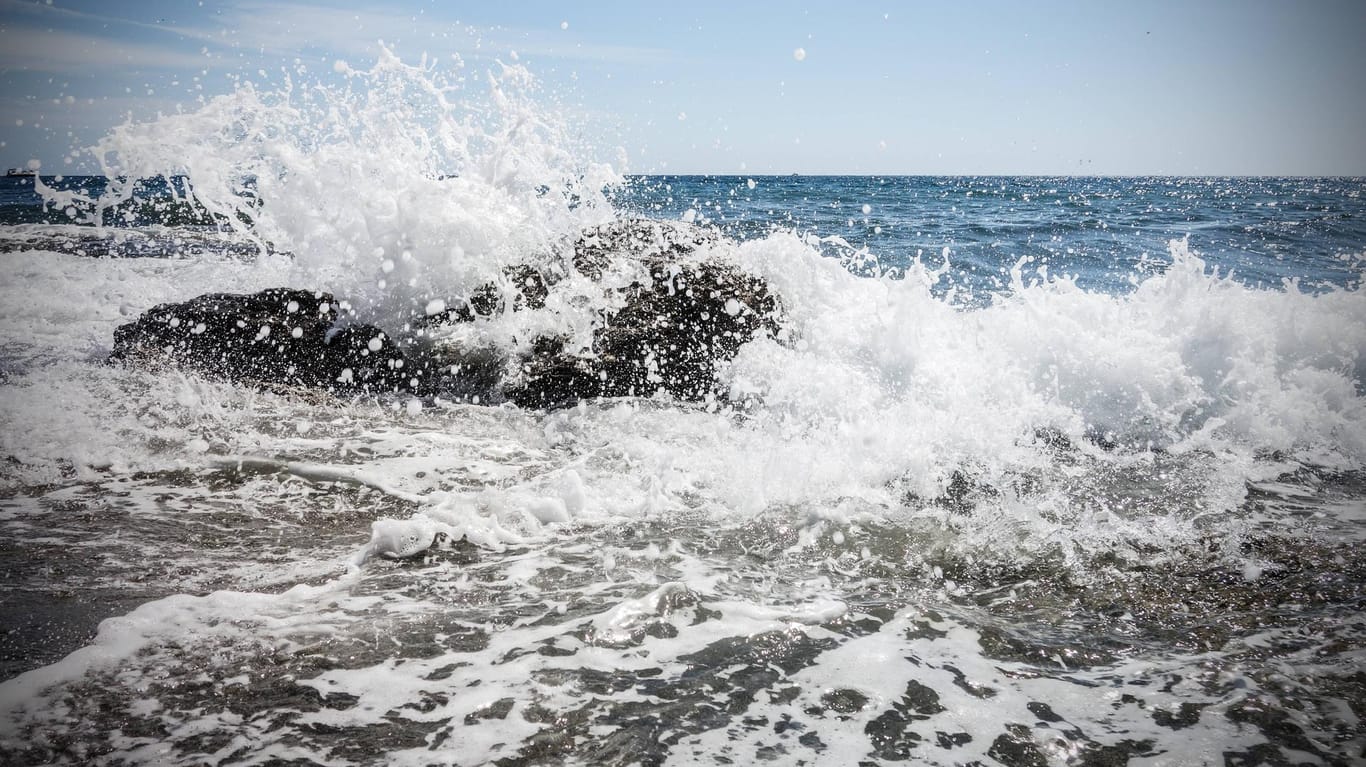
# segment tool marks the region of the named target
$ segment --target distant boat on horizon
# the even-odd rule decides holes
[[[23,168],[11,168],[7,170],[6,177],[38,176],[38,172],[35,170]]]

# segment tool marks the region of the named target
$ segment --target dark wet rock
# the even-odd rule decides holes
[[[549,279],[542,271],[527,265],[515,265],[504,268],[500,280],[483,284],[471,292],[469,296],[449,306],[417,319],[418,327],[428,327],[459,322],[472,322],[482,318],[488,318],[506,311],[536,310],[544,308],[550,286],[555,280]]]
[[[839,713],[854,713],[864,708],[868,703],[868,697],[857,690],[845,688],[828,691],[822,695],[821,701],[824,708]]]
[[[1332,764],[1331,755],[1325,753],[1308,735],[1294,717],[1273,698],[1253,695],[1230,706],[1224,714],[1229,720],[1237,724],[1256,727],[1268,741],[1244,752],[1224,751],[1226,764],[1240,764],[1287,763],[1281,750],[1315,756],[1320,763]]]
[[[1026,704],[1027,709],[1037,717],[1040,721],[1050,723],[1056,723],[1064,721],[1062,717],[1055,713],[1050,706],[1045,703],[1032,701]]]
[[[407,389],[411,379],[404,354],[381,328],[363,324],[337,324],[342,317],[339,303],[328,293],[279,288],[252,294],[206,294],[181,303],[159,305],[116,330],[111,361],[165,364],[196,370],[215,377],[272,385],[317,388],[343,393],[382,393]]]
[[[500,389],[506,399],[527,408],[555,408],[598,397],[649,396],[661,392],[688,402],[720,396],[716,380],[717,367],[731,360],[745,342],[777,332],[781,306],[766,282],[718,258],[699,258],[699,251],[721,241],[715,231],[683,223],[628,218],[592,228],[575,240],[559,272],[520,265],[504,268],[501,279],[476,288],[469,297],[423,320],[425,326],[475,321],[508,311],[538,311],[570,270],[599,283],[617,310],[605,314],[587,350],[567,349],[565,338],[537,337],[516,366],[520,371]]]
[[[549,291],[547,287],[550,283],[541,271],[527,265],[517,265],[504,268],[503,272],[513,292],[513,310],[520,310],[524,309],[535,310],[543,308]]]
[[[1006,724],[1006,732],[997,737],[988,751],[988,756],[1008,767],[1047,767],[1048,761],[1045,755],[1041,752],[1031,736],[1029,727],[1021,724]]]
[[[963,746],[971,742],[972,738],[970,734],[966,732],[961,732],[949,733],[942,731],[935,731],[936,741],[940,747],[946,750]]]
[[[910,680],[901,699],[893,703],[892,707],[867,723],[863,732],[868,736],[874,752],[880,758],[897,761],[911,759],[913,750],[926,740],[924,735],[912,729],[914,725],[946,710],[940,703],[938,695],[934,690],[914,680]]]
[[[482,720],[504,720],[516,702],[511,698],[501,698],[467,715],[464,721],[467,726],[477,724]]]
[[[720,241],[716,232],[680,223],[625,219],[584,232],[560,263],[540,268],[520,264],[505,268],[499,278],[409,324],[414,336],[398,343],[378,327],[352,322],[331,294],[277,288],[254,294],[208,294],[182,303],[159,305],[116,331],[112,360],[173,365],[228,379],[270,386],[321,388],[341,394],[382,394],[400,392],[462,401],[493,402],[508,400],[525,408],[557,408],[600,397],[668,395],[686,402],[725,398],[716,379],[719,367],[731,361],[746,342],[777,333],[781,306],[766,282],[700,249]],[[572,271],[589,278],[612,309],[602,312],[588,348],[569,348],[565,339],[548,335],[533,339],[520,359],[510,360],[496,350],[431,340],[441,326],[480,321],[505,312],[549,311],[548,300],[559,285],[570,283],[582,291],[584,279],[566,280]]]
[[[1158,754],[1155,744],[1152,740],[1143,740],[1123,739],[1112,745],[1102,745],[1094,743],[1087,743],[1080,748],[1077,763],[1082,767],[1125,767],[1130,764],[1130,756],[1137,756],[1150,759]]]
[[[600,277],[611,264],[609,255],[625,261],[638,260],[647,272],[618,290],[622,308],[605,317],[595,333],[589,355],[567,354],[561,339],[541,338],[522,365],[522,377],[506,389],[509,399],[525,407],[556,407],[595,397],[648,396],[662,392],[684,401],[702,401],[719,394],[716,379],[717,367],[733,359],[745,342],[777,332],[781,304],[766,282],[718,258],[688,259],[695,249],[716,241],[715,234],[699,228],[653,222],[626,221],[594,230],[575,244],[574,267],[590,277]]]
[[[982,501],[999,498],[999,492],[990,483],[985,481],[975,473],[966,472],[959,469],[954,469],[942,494],[932,500],[932,504],[958,514],[970,514]]]
[[[600,279],[613,264],[625,260],[645,261],[656,265],[673,261],[719,242],[719,236],[715,231],[684,223],[646,219],[626,219],[616,221],[586,230],[573,242],[572,263],[578,272],[594,280]]]
[[[864,732],[868,737],[873,754],[879,758],[891,761],[904,761],[912,758],[913,751],[925,740],[923,736],[909,728],[911,722],[901,710],[894,708],[884,712],[865,725]]]
[[[981,505],[1000,499],[1000,492],[980,469],[969,467],[953,469],[939,494],[928,498],[908,489],[901,494],[902,503],[908,506],[921,508],[932,505],[959,515],[972,515]],[[1023,485],[1022,480],[1017,480],[1014,484]]]
[[[415,392],[425,395],[435,395],[451,401],[486,403],[494,399],[506,368],[505,356],[494,349],[478,347],[467,348],[449,344],[427,345],[415,345],[404,348],[409,358],[409,366],[416,381]]]
[[[1152,718],[1156,724],[1175,730],[1193,726],[1199,723],[1202,710],[1209,704],[1185,701],[1181,703],[1175,710],[1170,711],[1162,709],[1157,709],[1152,712]]]

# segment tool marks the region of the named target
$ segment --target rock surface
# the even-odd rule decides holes
[[[326,293],[279,288],[252,294],[206,294],[181,303],[159,305],[141,315],[136,321],[116,328],[111,360],[170,365],[196,370],[212,376],[273,386],[319,388],[345,394],[394,392],[410,387],[404,355],[381,329],[365,324],[337,325],[341,310],[338,300]]]
[[[718,366],[732,360],[743,343],[778,330],[779,303],[763,281],[719,260],[669,261],[665,256],[648,259],[648,279],[631,282],[622,292],[625,305],[605,318],[594,334],[590,356],[566,355],[561,339],[542,338],[531,356],[524,361],[521,377],[506,388],[508,397],[523,407],[556,407],[595,397],[646,396],[662,391],[683,401],[703,401],[710,396],[721,397],[716,376]]]
[[[577,272],[597,281],[613,264],[626,260],[644,261],[653,265],[676,260],[689,255],[700,249],[717,244],[721,239],[714,230],[677,222],[646,219],[621,219],[586,230],[573,243],[572,263]]]
[[[748,340],[777,332],[781,305],[764,281],[701,249],[720,241],[713,231],[676,223],[628,219],[588,230],[574,242],[560,276],[572,269],[600,286],[608,305],[620,308],[604,313],[593,333],[591,348],[571,353],[562,337],[535,338],[530,351],[510,365],[497,351],[407,339],[401,346],[378,327],[348,322],[340,304],[331,294],[280,288],[247,295],[210,293],[182,303],[157,306],[117,330],[111,360],[173,365],[265,386],[320,388],[347,395],[403,393],[488,402],[509,400],[525,408],[556,408],[597,397],[667,395],[690,402],[725,397],[717,382],[717,367],[729,361]],[[424,319],[423,328],[482,320],[505,311],[547,311],[547,299],[563,280],[527,265],[505,268],[502,283],[482,286],[453,308]]]

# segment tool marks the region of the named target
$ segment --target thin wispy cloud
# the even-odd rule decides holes
[[[0,69],[26,71],[65,75],[82,74],[118,69],[123,71],[170,70],[188,71],[203,68],[211,62],[204,55],[168,46],[82,32],[54,30],[11,25],[6,31],[6,40],[0,48]]]
[[[424,54],[437,57],[455,54],[467,60],[502,58],[514,53],[539,60],[633,64],[657,62],[667,57],[665,50],[639,46],[585,42],[558,35],[559,29],[500,26],[483,30],[439,13],[380,6],[358,9],[303,2],[268,3],[251,0],[219,6],[212,15],[202,18],[159,17],[142,20],[15,0],[0,0],[0,14],[10,22],[4,26],[4,45],[0,47],[0,68],[63,74],[88,74],[111,66],[126,70],[186,70],[213,64],[212,58],[254,68],[259,60],[348,58],[360,64],[377,56],[382,44],[408,59]]]

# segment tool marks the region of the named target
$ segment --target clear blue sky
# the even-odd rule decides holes
[[[80,170],[62,163],[73,147],[85,147],[130,114],[139,119],[230,90],[235,76],[256,77],[303,65],[323,77],[337,58],[365,66],[381,38],[406,60],[457,53],[473,68],[516,54],[542,80],[546,93],[581,118],[597,144],[628,148],[631,172],[789,173],[1218,174],[1366,175],[1366,1],[1212,0],[1121,2],[742,2],[345,2],[0,0],[0,165],[40,159],[45,171]]]

